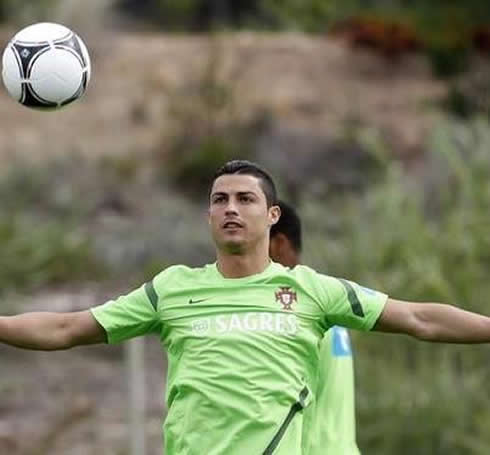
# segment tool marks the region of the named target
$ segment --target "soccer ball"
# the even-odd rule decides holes
[[[66,105],[80,98],[86,90],[91,74],[90,58],[87,49],[80,37],[68,28],[62,25],[53,23],[37,23],[24,28],[15,35],[5,48],[2,60],[2,75],[4,84],[8,92],[15,100],[28,107],[45,110],[53,110]]]

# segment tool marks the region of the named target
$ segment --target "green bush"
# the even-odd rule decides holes
[[[221,78],[220,74],[223,64],[223,52],[220,46],[220,40],[215,40],[211,54],[202,74],[197,74],[195,80],[181,92],[174,94],[171,105],[172,118],[176,121],[176,130],[168,151],[161,154],[163,172],[170,177],[174,184],[182,191],[193,196],[205,197],[211,177],[216,169],[226,161],[237,158],[250,158],[253,154],[252,140],[254,139],[254,130],[267,120],[260,115],[256,118],[249,121],[241,121],[234,96],[235,92],[232,82]],[[160,152],[165,147],[158,147]]]
[[[168,27],[185,29],[202,28],[209,29],[216,25],[239,27],[245,26],[291,28],[321,32],[325,30],[326,26],[333,22],[364,13],[371,12],[393,18],[403,18],[416,21],[426,32],[439,33],[436,29],[443,30],[449,34],[456,34],[467,24],[477,24],[488,23],[490,16],[487,0],[469,0],[463,3],[456,1],[434,0],[430,2],[419,0],[408,2],[404,0],[375,0],[371,1],[361,0],[265,0],[261,1],[199,0],[120,0],[116,3],[122,10],[146,20],[164,25]]]
[[[471,310],[489,314],[487,297],[490,292],[490,236],[488,228],[488,215],[490,206],[490,124],[487,118],[478,118],[469,123],[450,122],[436,129],[428,146],[428,159],[425,170],[425,178],[408,178],[399,165],[393,163],[387,177],[373,186],[361,197],[334,197],[325,202],[306,200],[302,207],[305,223],[306,261],[335,276],[342,276],[383,291],[395,298],[408,300],[446,302]],[[354,338],[357,379],[358,437],[361,449],[366,453],[393,454],[462,455],[487,453],[490,439],[486,426],[490,421],[490,412],[485,404],[490,397],[486,384],[490,375],[486,347],[480,346],[433,345],[402,337],[383,334],[356,334]]]
[[[8,290],[27,290],[44,286],[100,277],[105,270],[101,262],[97,259],[88,232],[80,225],[83,218],[89,211],[86,198],[82,197],[76,188],[76,179],[71,180],[65,173],[71,168],[73,174],[82,169],[76,162],[68,163],[49,161],[43,164],[16,163],[6,167],[0,177],[0,194],[2,194],[2,205],[0,209],[0,242],[2,254],[0,256],[0,292]]]
[[[57,221],[40,221],[29,217],[15,216],[16,217],[0,218],[0,243],[2,250],[0,257],[0,286],[1,292],[9,290],[25,291],[49,285],[57,285],[80,280],[92,279],[102,275],[103,267],[95,260],[89,237],[74,226]]]
[[[436,0],[432,1],[416,0],[409,2],[402,0],[387,1],[383,0],[366,1],[362,0],[280,0],[249,1],[195,0],[121,0],[116,4],[130,15],[136,15],[144,21],[173,30],[211,30],[223,28],[248,28],[278,30],[297,30],[315,33],[324,33],[331,27],[347,19],[374,20],[387,30],[385,41],[377,44],[392,51],[389,55],[396,55],[400,50],[390,48],[393,29],[402,26],[401,30],[406,30],[413,34],[419,48],[424,49],[430,61],[435,74],[439,77],[448,78],[464,71],[468,68],[470,54],[473,47],[473,34],[478,26],[490,24],[490,11],[487,0],[469,0],[464,2]],[[379,28],[371,38],[376,40],[380,39]]]
[[[0,0],[0,21],[7,21],[25,24],[25,23],[38,22],[45,20],[49,20],[52,15],[53,8],[56,8],[60,0]]]

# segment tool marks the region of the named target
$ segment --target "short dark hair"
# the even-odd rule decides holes
[[[273,180],[269,173],[257,164],[247,160],[233,160],[226,163],[216,171],[211,182],[210,190],[211,192],[212,186],[217,178],[223,175],[230,175],[234,174],[243,175],[250,175],[258,178],[261,187],[266,197],[267,206],[270,207],[277,204],[277,191]]]
[[[286,236],[297,253],[300,253],[302,249],[302,232],[301,221],[299,216],[293,207],[283,201],[278,201],[277,204],[281,210],[281,215],[277,223],[271,226],[270,233],[271,238],[280,233],[284,234]]]

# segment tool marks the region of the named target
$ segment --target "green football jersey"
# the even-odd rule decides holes
[[[317,386],[314,403],[305,412],[310,419],[307,424],[309,429],[308,446],[308,455],[324,455],[328,454],[345,455],[360,455],[356,442],[355,423],[354,375],[351,343],[348,331],[343,327],[333,326],[325,335],[320,345]]]
[[[334,324],[369,331],[380,315],[386,300],[385,294],[366,291],[356,284],[320,274],[305,266],[298,266],[291,270],[272,262],[263,273],[241,278],[225,279],[214,264],[198,268],[179,266],[169,267],[148,283],[127,295],[92,309],[93,315],[106,331],[109,343],[116,343],[129,338],[158,330],[162,344],[168,353],[167,403],[168,411],[164,427],[165,455],[240,455],[251,454],[298,455],[304,453],[308,431],[303,428],[303,409],[313,401],[316,388],[318,361],[318,344],[327,329]]]

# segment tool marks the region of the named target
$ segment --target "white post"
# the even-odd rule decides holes
[[[146,399],[145,388],[144,355],[144,338],[140,337],[128,341],[125,345],[125,361],[127,370],[128,384],[128,414],[129,422],[128,435],[129,439],[130,455],[145,455],[146,451],[145,418],[145,397]]]

